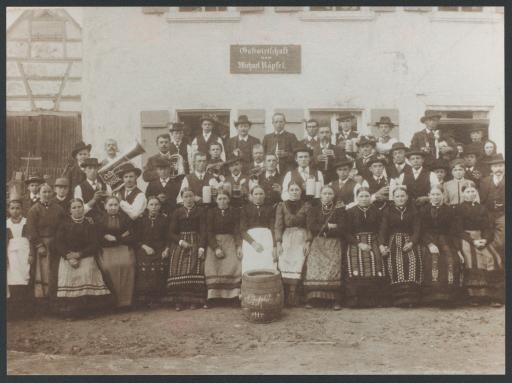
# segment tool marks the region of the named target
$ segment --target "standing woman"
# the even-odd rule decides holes
[[[474,184],[471,180],[463,188],[464,202],[457,207],[458,228],[457,232],[460,239],[462,253],[464,257],[465,265],[464,286],[471,304],[476,305],[490,302],[493,307],[499,307],[503,305],[505,295],[504,282],[504,261],[492,245],[493,233],[491,221],[487,209],[477,202],[478,192]]]
[[[421,241],[423,245],[422,257],[423,271],[422,303],[447,305],[456,303],[460,293],[462,268],[455,243],[456,229],[456,221],[453,208],[443,203],[443,190],[441,186],[436,185],[431,188],[429,195],[430,203],[421,207],[420,212],[421,225],[422,229]]]
[[[41,299],[50,298],[55,298],[59,258],[53,254],[54,248],[53,249],[55,235],[58,227],[62,222],[66,214],[64,210],[56,203],[52,200],[53,190],[47,183],[40,186],[39,194],[40,200],[29,210],[27,218],[27,224],[28,232],[32,248],[32,252],[35,256],[35,263],[33,269],[34,296],[41,302]]]
[[[195,200],[196,196],[192,190],[186,188],[181,190],[180,195],[184,205],[177,208],[171,218],[168,233],[170,253],[170,267],[167,282],[167,292],[171,301],[175,303],[177,311],[181,311],[184,305],[189,305],[189,309],[195,309],[200,305],[208,309],[206,302],[206,288],[204,270],[205,249],[207,244],[205,210],[196,204]]]
[[[105,202],[105,212],[98,217],[98,230],[101,246],[101,251],[98,262],[108,285],[110,289],[116,297],[116,307],[126,307],[131,306],[133,297],[135,276],[135,255],[132,246],[134,242],[132,221],[120,208],[119,198],[110,195]]]
[[[240,228],[239,209],[231,207],[229,195],[224,192],[220,191],[216,197],[217,206],[209,209],[207,217],[207,231],[208,245],[205,263],[205,276],[208,293],[208,299],[218,298],[229,299],[239,297],[241,290],[241,257],[242,259]]]
[[[389,300],[389,279],[386,272],[384,259],[379,248],[378,235],[382,211],[371,203],[370,189],[361,186],[356,192],[356,199],[357,205],[347,210],[343,220],[342,233],[348,245],[343,257],[343,269],[345,273],[345,290],[348,307],[365,307],[386,306]]]
[[[421,250],[418,245],[420,237],[420,221],[413,202],[408,202],[407,188],[403,185],[398,185],[393,192],[393,202],[384,210],[379,232],[379,240],[381,253],[387,257],[387,271],[389,275],[391,284],[391,298],[394,306],[411,307],[419,303],[420,299],[420,288],[422,281],[422,273]]]
[[[250,195],[250,202],[241,208],[240,225],[240,231],[243,239],[242,250],[243,255],[242,262],[242,274],[248,271],[258,269],[276,269],[275,261],[274,238],[274,228],[275,212],[273,207],[265,204],[265,194],[264,190],[261,186],[257,185],[252,188]]]
[[[307,224],[306,219],[311,207],[310,203],[301,200],[301,195],[302,189],[297,183],[291,182],[288,186],[288,191],[289,199],[278,204],[276,212],[275,231],[276,247],[278,259],[278,265],[282,275],[286,299],[286,303],[290,306],[296,306],[298,302],[296,292],[297,286],[302,277],[302,272],[306,254],[309,250],[311,243],[311,235],[307,228]]]
[[[312,302],[319,299],[333,302],[333,310],[341,310],[341,271],[342,245],[340,239],[339,228],[344,210],[337,207],[334,203],[334,198],[335,194],[332,187],[327,185],[322,187],[320,195],[320,204],[311,208],[310,212],[307,216],[307,228],[314,237],[306,261],[306,272],[303,283],[306,302],[306,308],[312,308]]]
[[[483,155],[480,160],[483,176],[488,176],[491,174],[491,170],[490,165],[488,162],[493,160],[494,157],[497,153],[497,146],[495,142],[489,139],[484,142],[483,147]]]
[[[71,314],[89,313],[95,309],[105,308],[112,305],[112,295],[105,283],[96,261],[100,248],[99,240],[96,228],[91,217],[85,217],[84,202],[80,199],[71,199],[70,204],[70,217],[66,217],[63,224],[59,228],[56,235],[55,247],[59,260],[57,296],[57,309],[60,313]]]
[[[168,229],[169,221],[167,216],[161,212],[162,204],[159,198],[155,196],[148,197],[146,211],[134,223],[135,250],[136,260],[135,287],[135,295],[137,300],[149,306],[164,295],[166,284],[166,273],[168,266],[168,250],[166,237]]]

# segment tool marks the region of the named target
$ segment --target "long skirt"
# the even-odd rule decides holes
[[[449,237],[442,235],[433,235],[433,242],[437,247],[440,253],[431,253],[428,246],[423,246],[422,250],[423,278],[423,284],[421,288],[422,302],[430,304],[443,302],[448,303],[455,303],[460,297],[462,278],[462,270],[459,257]]]
[[[282,240],[283,253],[279,256],[278,265],[281,272],[284,284],[291,285],[297,285],[301,278],[305,259],[304,248],[307,237],[307,233],[306,229],[298,227],[290,227],[285,229]]]
[[[241,289],[241,261],[237,256],[235,240],[232,234],[216,234],[216,240],[220,248],[224,254],[224,258],[217,258],[213,249],[208,246],[205,264],[205,274],[206,284],[208,291],[208,299],[217,298],[232,298],[239,297]]]
[[[470,299],[476,300],[487,299],[500,302],[504,302],[505,291],[504,286],[504,261],[491,243],[482,249],[478,249],[471,243],[463,239],[461,239],[461,247],[465,262],[464,287]],[[481,239],[481,235],[480,231],[466,231],[470,236],[472,240]]]
[[[125,245],[117,245],[119,246],[103,247],[98,259],[98,264],[102,272],[108,287],[115,297],[117,307],[126,307],[132,304],[134,290],[135,274],[135,257],[133,249]]]
[[[371,251],[364,251],[360,250],[357,244],[349,244],[343,258],[343,269],[345,272],[345,283],[344,287],[346,304],[351,307],[366,307],[385,306],[389,304],[389,280],[386,270],[384,261],[376,241],[376,234],[369,232],[362,232],[355,235],[359,243],[364,243],[370,245]]]
[[[340,240],[336,238],[316,237],[312,242],[309,254],[306,261],[306,271],[303,284],[306,302],[312,299],[323,299],[337,301],[340,299],[341,292],[342,254]]]
[[[35,250],[34,252],[35,256],[34,273],[34,294],[35,298],[49,298],[51,292],[55,293],[57,278],[57,267],[58,263],[56,255],[53,251],[53,243],[54,237],[43,237],[40,241],[45,245],[47,252],[46,256],[39,256]]]
[[[169,270],[167,281],[167,299],[174,303],[195,304],[204,304],[206,301],[206,286],[204,272],[204,261],[199,259],[198,254],[198,234],[195,232],[181,232],[180,239],[192,244],[192,248],[184,248],[176,244],[171,250]]]
[[[416,246],[406,253],[402,249],[404,244],[410,241],[410,235],[406,233],[395,233],[391,235],[389,242],[390,253],[387,259],[387,270],[389,275],[391,286],[391,293],[392,305],[399,306],[413,305],[419,303],[421,295],[422,271],[422,254],[420,246]]]
[[[248,271],[258,269],[276,269],[276,265],[273,260],[273,242],[271,230],[269,228],[252,228],[248,230],[248,233],[252,238],[263,246],[263,250],[260,254],[253,248],[251,244],[244,240],[242,246],[243,259],[242,260],[242,274]]]
[[[162,259],[162,251],[157,251],[152,255],[147,255],[143,249],[140,248],[135,251],[136,259],[135,288],[134,287],[136,299],[140,301],[153,300],[161,297],[165,294],[166,288],[166,282],[169,260]]]
[[[57,295],[57,305],[58,311],[67,313],[78,312],[89,312],[96,309],[101,309],[113,305],[113,299],[94,257],[87,257],[79,260],[79,266],[76,268],[72,267],[66,259],[61,258],[59,263]]]

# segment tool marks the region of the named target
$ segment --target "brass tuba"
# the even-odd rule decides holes
[[[116,161],[114,163],[108,164],[104,166],[97,171],[99,176],[105,184],[110,185],[113,191],[119,189],[123,184],[122,177],[118,173],[119,167],[134,158],[146,152],[140,143],[136,142],[135,148],[133,148]]]

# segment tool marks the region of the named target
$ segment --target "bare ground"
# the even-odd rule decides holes
[[[336,312],[321,308],[309,310],[302,308],[286,309],[279,321],[268,324],[252,324],[244,320],[239,309],[231,307],[216,307],[211,309],[179,312],[164,308],[116,313],[94,318],[69,321],[52,317],[45,317],[7,322],[7,374],[392,374],[462,374],[503,374],[505,370],[505,309],[484,307],[447,309],[428,308],[406,309],[392,308],[370,309],[346,309]]]

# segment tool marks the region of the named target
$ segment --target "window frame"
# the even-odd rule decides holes
[[[204,11],[206,10],[199,11],[181,12],[178,7],[170,7],[167,17],[167,21],[172,23],[179,22],[187,23],[202,22],[240,22],[241,18],[241,13],[238,7],[227,6],[226,11]]]

